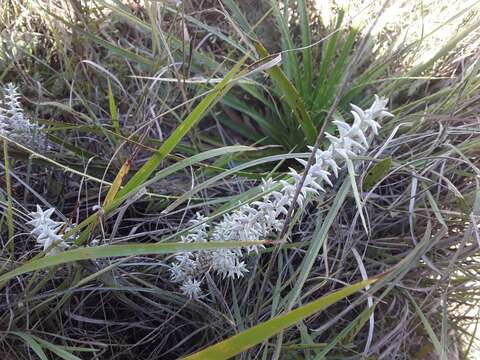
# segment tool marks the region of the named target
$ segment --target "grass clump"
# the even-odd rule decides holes
[[[4,358],[121,359],[181,358],[202,359],[312,359],[339,358],[446,359],[475,358],[478,297],[479,246],[478,113],[479,67],[473,51],[478,31],[477,7],[468,3],[427,31],[408,34],[405,22],[388,20],[392,7],[374,4],[358,10],[332,6],[330,20],[309,1],[262,3],[263,14],[250,14],[248,5],[233,1],[195,3],[96,1],[30,2],[15,0],[2,4],[2,43],[0,80],[7,91],[15,84],[18,95],[1,98],[0,130],[3,154],[0,182],[0,353]],[[412,20],[431,19],[437,9],[432,5],[424,9],[412,8]],[[438,47],[424,45],[448,28]],[[388,109],[395,117],[386,119],[386,102],[372,96],[377,93],[389,98]],[[365,25],[359,17],[373,13],[375,21]],[[358,105],[349,118],[350,102]]]

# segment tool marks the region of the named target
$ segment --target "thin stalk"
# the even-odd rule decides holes
[[[5,172],[5,176],[7,195],[7,218],[8,240],[8,248],[10,253],[10,257],[13,258],[14,254],[14,243],[13,239],[14,235],[13,214],[12,192],[10,175],[9,172],[9,164],[8,145],[6,141],[3,141],[4,164]]]

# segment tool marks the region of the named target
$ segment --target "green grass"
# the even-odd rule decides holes
[[[271,2],[270,11],[255,17],[233,0],[197,5],[189,1],[178,7],[148,0],[144,7],[113,1],[80,2],[67,0],[52,4],[17,0],[1,3],[0,28],[3,35],[0,51],[0,83],[15,82],[23,92],[22,103],[31,119],[43,126],[52,148],[39,150],[0,135],[4,155],[0,168],[0,299],[0,355],[7,359],[142,359],[161,358],[321,359],[357,357],[421,359],[434,354],[442,359],[475,358],[479,270],[477,225],[480,206],[478,151],[480,143],[478,124],[479,66],[473,50],[478,42],[478,6],[464,4],[418,36],[401,37],[411,29],[399,18],[376,34],[358,19],[366,14],[336,7],[329,23],[307,1]],[[304,146],[313,144],[329,110],[338,118],[348,119],[349,102],[366,106],[375,92],[389,97],[394,118],[385,122],[369,153],[352,162],[318,203],[309,203],[294,212],[285,244],[265,239],[266,248],[245,257],[249,272],[242,280],[222,279],[212,274],[206,281],[208,295],[198,300],[187,300],[169,279],[168,265],[174,252],[198,245],[178,242],[192,227],[187,224],[197,210],[208,215],[205,221],[211,223],[227,213],[262,196],[260,180],[269,176],[283,178],[296,157],[308,157]],[[64,237],[76,236],[74,249],[46,258],[34,244],[27,215],[35,206],[56,207],[71,226]],[[412,17],[430,19],[437,10],[431,0],[426,8],[414,7]],[[267,23],[278,40],[274,47],[261,36]],[[372,7],[365,11],[379,21],[389,10]],[[445,33],[432,54],[423,47]],[[207,243],[198,248],[245,245]],[[82,247],[97,239],[103,246]],[[279,52],[283,62],[275,64]]]
[[[234,122],[227,116],[221,116],[224,125],[247,135],[246,139],[284,146],[285,150],[297,149],[302,150],[308,145],[312,145],[315,139],[310,123],[319,130],[336,97],[341,97],[335,113],[336,117],[345,118],[349,111],[349,103],[364,104],[372,100],[364,94],[373,92],[385,94],[396,103],[398,98],[405,95],[405,90],[414,77],[433,75],[432,71],[441,59],[446,58],[450,51],[472,33],[479,25],[473,17],[464,29],[445,41],[444,45],[430,58],[414,66],[407,63],[399,70],[395,70],[399,63],[406,62],[413,50],[432,37],[456,18],[474,7],[467,5],[461,10],[418,39],[407,40],[403,47],[391,52],[379,52],[382,48],[392,42],[391,37],[369,36],[376,22],[368,26],[359,20],[349,21],[345,19],[345,10],[339,9],[333,24],[321,24],[321,29],[313,37],[310,22],[312,9],[308,6],[306,1],[291,2],[281,12],[279,2],[273,1],[272,6],[274,17],[280,33],[282,61],[282,65],[268,71],[273,83],[266,85],[259,81],[258,86],[246,85],[241,87],[245,94],[233,93],[227,95],[222,103],[226,106],[246,115],[254,123],[258,130],[258,135],[253,134],[245,125]],[[239,26],[250,37],[244,36],[247,42],[251,39],[251,46],[257,49],[258,56],[263,57],[267,52],[255,37],[255,30],[247,22],[233,2],[227,2],[229,10],[234,14]],[[341,90],[341,83],[347,81],[347,86]],[[381,18],[381,11],[375,17]]]

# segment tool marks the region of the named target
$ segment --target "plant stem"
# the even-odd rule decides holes
[[[7,217],[8,239],[8,248],[10,253],[10,257],[13,258],[14,254],[14,243],[13,239],[14,233],[13,216],[12,193],[11,185],[11,181],[9,173],[9,165],[8,146],[7,142],[3,141],[4,164],[5,170],[5,176],[7,195]]]

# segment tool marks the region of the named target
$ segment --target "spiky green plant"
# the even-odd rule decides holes
[[[280,145],[289,150],[302,150],[310,143],[322,125],[331,106],[338,96],[338,105],[335,116],[341,119],[348,113],[349,103],[364,104],[372,99],[367,94],[373,90],[391,98],[394,103],[411,92],[411,80],[416,81],[416,87],[421,88],[422,79],[417,77],[432,74],[433,67],[442,61],[448,61],[450,51],[480,26],[474,15],[468,19],[464,30],[446,40],[444,45],[428,59],[422,59],[422,63],[413,65],[411,53],[452,21],[468,12],[475,14],[476,7],[468,4],[439,25],[420,37],[407,41],[401,46],[395,46],[390,34],[377,29],[383,21],[382,16],[387,9],[382,7],[367,24],[360,20],[366,16],[359,12],[346,21],[344,9],[338,8],[336,17],[331,24],[322,24],[312,4],[305,0],[291,2],[271,1],[271,10],[276,26],[271,27],[272,32],[278,32],[277,38],[282,48],[274,50],[282,55],[282,64],[268,71],[272,82],[267,86],[262,82],[242,85],[243,93],[230,93],[221,102],[226,108],[239,112],[240,116],[232,116],[232,110],[218,116],[222,123],[252,141]],[[248,18],[233,1],[225,1],[233,19],[243,34],[242,39],[252,48],[256,48],[259,58],[269,55],[254,30],[258,24],[249,24]]]

